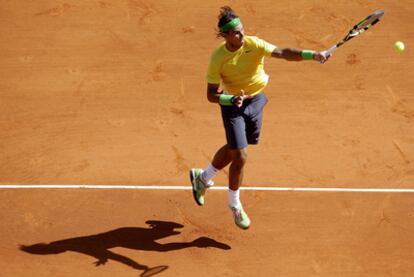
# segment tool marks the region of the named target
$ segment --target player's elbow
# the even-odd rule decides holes
[[[207,93],[207,100],[212,103],[216,102],[218,101],[215,101],[216,96],[212,93],[209,91]]]
[[[219,85],[209,83],[207,87],[207,97],[208,101],[214,103],[218,102],[218,97],[217,97],[219,86]]]

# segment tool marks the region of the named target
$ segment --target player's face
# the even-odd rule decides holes
[[[240,23],[240,25],[233,29],[227,32],[224,36],[226,42],[233,46],[237,47],[241,47],[243,45],[244,39],[244,29],[242,25]]]

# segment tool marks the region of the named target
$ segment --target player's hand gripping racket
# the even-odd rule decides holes
[[[364,32],[374,25],[378,23],[384,14],[384,10],[378,10],[368,16],[353,27],[345,37],[340,41],[327,50],[321,52],[321,54],[325,56],[325,57],[329,57],[335,50],[346,42]]]

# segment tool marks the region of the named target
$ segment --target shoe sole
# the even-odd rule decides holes
[[[241,226],[237,224],[235,225],[238,226],[240,229],[245,230],[249,229],[250,225],[246,227]]]
[[[198,199],[197,198],[197,193],[195,187],[194,181],[195,177],[192,170],[190,170],[189,173],[192,186],[192,190],[194,199],[196,203],[200,206],[203,206],[203,204],[199,203]]]

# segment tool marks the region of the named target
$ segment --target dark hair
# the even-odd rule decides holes
[[[236,18],[240,17],[228,6],[224,6],[220,8],[220,13],[218,17],[219,20],[218,25],[218,35],[217,33],[218,37],[220,33],[220,28],[235,18]]]

